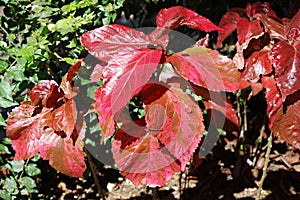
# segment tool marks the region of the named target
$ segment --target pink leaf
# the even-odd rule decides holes
[[[281,42],[276,43],[272,49],[271,52],[271,57],[273,65],[275,69],[276,81],[282,95],[283,101],[285,101],[286,97],[291,94],[297,91],[300,87],[300,80],[299,82],[300,74],[300,42],[295,44],[295,46],[293,46],[283,41],[279,41]]]
[[[176,7],[167,8],[160,10],[156,18],[156,23],[158,28],[171,29],[175,29],[179,27],[180,26],[185,25],[193,29],[195,29],[203,31],[208,32],[216,30],[220,30],[220,28],[214,24],[209,20],[193,11],[181,6],[174,6]]]
[[[184,169],[187,162],[200,142],[204,128],[202,115],[201,111],[196,103],[192,101],[190,97],[181,90],[177,88],[172,87],[167,91],[158,99],[147,105],[145,111],[147,125],[136,128],[131,125],[131,129],[125,128],[127,135],[133,135],[135,136],[125,137],[119,136],[115,138],[112,149],[117,166],[122,170],[122,174],[129,179],[136,185],[165,185],[174,173]],[[125,134],[125,130],[117,134]],[[138,129],[138,135],[134,132]],[[135,138],[130,140],[127,138]]]
[[[39,140],[42,133],[40,132],[42,128],[39,122],[40,119],[46,112],[32,117],[33,113],[34,113],[35,107],[32,102],[27,101],[23,101],[19,107],[13,109],[9,115],[7,121],[6,135],[12,140],[12,146],[16,153],[14,158],[17,160],[28,159],[32,157],[38,153]],[[51,111],[47,108],[48,112]]]
[[[172,64],[181,75],[187,79],[195,84],[206,88],[212,91],[228,91],[232,92],[242,88],[249,86],[244,82],[240,80],[241,74],[237,70],[231,59],[225,56],[218,55],[218,52],[204,47],[194,47],[175,54],[169,58]]]
[[[84,131],[84,127],[81,131],[77,140],[74,145],[72,138],[66,137],[68,138],[63,138],[58,135],[54,132],[50,132],[46,134],[43,134],[40,140],[40,149],[41,157],[46,160],[49,160],[49,164],[54,168],[62,173],[72,177],[83,177],[83,173],[86,169],[86,165],[84,161],[83,144]]]
[[[299,120],[300,114],[299,116],[300,110],[300,101],[297,101],[295,104],[291,105],[287,108],[286,112],[283,112],[283,106],[278,112],[276,118],[274,121],[274,124],[272,128],[273,133],[281,139],[285,141],[289,144],[298,149],[300,149],[300,127]]]

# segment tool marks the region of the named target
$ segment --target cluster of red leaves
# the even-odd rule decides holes
[[[265,88],[267,104],[267,114],[269,118],[269,127],[273,132],[277,136],[299,149],[300,147],[300,128],[298,118],[299,114],[300,98],[299,94],[300,82],[300,11],[298,11],[292,19],[279,19],[269,5],[269,3],[259,3],[249,4],[245,9],[235,8],[228,11],[222,18],[220,22],[220,27],[224,29],[219,31],[219,36],[217,46],[219,47],[224,39],[237,28],[238,37],[238,41],[236,45],[237,53],[234,58],[236,65],[242,72],[242,78],[252,83],[253,90],[257,92]]]
[[[38,83],[29,91],[30,101],[23,101],[19,107],[13,109],[7,120],[7,134],[12,140],[12,146],[16,153],[15,160],[29,159],[39,153],[42,159],[48,160],[51,166],[57,170],[67,175],[75,177],[82,177],[86,167],[84,159],[83,146],[84,128],[75,125],[77,120],[77,113],[75,101],[72,98],[78,93],[72,86],[72,79],[80,67],[82,61],[79,61],[69,69],[68,73],[64,76],[60,85],[53,81],[45,80]]]
[[[202,96],[206,108],[211,114],[211,121],[217,128],[226,128],[226,122],[238,126],[238,119],[231,103],[222,97],[222,92],[234,92],[252,85],[254,92],[266,87],[266,97],[268,104],[269,127],[274,133],[299,149],[300,135],[297,119],[300,107],[299,94],[299,34],[300,11],[291,20],[278,18],[267,3],[255,3],[243,9],[234,8],[228,11],[221,20],[219,27],[193,11],[179,6],[161,10],[156,17],[157,27],[152,33],[148,34],[120,25],[109,25],[87,32],[81,36],[81,44],[101,62],[95,67],[91,77],[92,81],[102,80],[103,84],[95,92],[95,106],[104,138],[114,137],[112,148],[114,158],[123,175],[137,185],[164,185],[174,173],[183,170],[203,137],[204,126],[202,113],[198,105],[186,91],[188,89],[197,95]],[[11,139],[18,160],[29,158],[40,152],[42,158],[49,160],[52,167],[68,175],[77,177],[82,176],[85,169],[82,141],[84,134],[83,121],[77,117],[76,105],[73,98],[78,93],[72,86],[72,79],[80,67],[81,61],[72,66],[60,85],[53,81],[40,81],[30,92],[30,101],[23,102],[10,113],[7,122],[7,134]],[[199,40],[195,45],[180,52],[169,54],[167,48],[170,41],[168,33],[182,25],[205,32],[220,31],[217,46],[236,29],[238,34],[237,53],[233,59],[219,55],[218,51],[206,48],[207,37]],[[126,105],[133,97],[139,97],[145,110],[145,116],[133,121],[125,112]],[[166,74],[162,70],[165,64],[171,65],[174,71]]]
[[[193,88],[195,93],[204,97],[206,108],[210,110],[215,110],[223,116],[223,123],[216,116],[214,122],[219,127],[224,126],[225,116],[234,124],[238,125],[238,120],[231,104],[221,97],[218,102],[210,97],[212,93],[217,94],[222,91],[228,91],[233,92],[248,86],[246,82],[241,81],[241,75],[231,59],[201,45],[205,39],[199,41],[196,45],[178,53],[168,54],[167,49],[169,38],[168,34],[171,30],[183,25],[203,31],[222,30],[207,19],[191,10],[179,6],[166,9],[162,9],[157,16],[157,28],[148,35],[133,29],[119,25],[108,25],[85,33],[81,38],[81,43],[90,53],[101,61],[95,68],[92,76],[94,81],[102,79],[104,84],[95,92],[96,103],[95,107],[99,117],[99,121],[104,137],[114,137],[112,149],[114,160],[124,176],[128,178],[136,185],[163,185],[170,179],[172,174],[184,170],[187,163],[200,142],[204,129],[202,113],[197,103],[193,101],[191,96],[184,92],[188,86]],[[142,100],[145,110],[145,116],[137,120],[133,121],[121,112],[132,98],[138,96]],[[160,72],[162,65],[169,62],[181,77],[157,77],[153,80],[153,73],[163,76]],[[115,130],[117,123],[120,127],[116,133]]]

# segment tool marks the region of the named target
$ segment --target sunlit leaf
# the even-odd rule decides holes
[[[176,7],[167,8],[160,10],[156,18],[156,23],[158,28],[172,29],[176,29],[180,26],[185,25],[193,29],[201,30],[207,32],[213,31],[216,30],[220,30],[220,28],[211,22],[211,21],[204,17],[191,10],[181,6],[174,6]]]
[[[171,175],[184,169],[189,159],[198,145],[204,130],[202,115],[201,111],[196,103],[192,101],[190,97],[178,88],[171,87],[162,97],[154,101],[150,104],[146,106],[146,127],[142,123],[124,127],[125,130],[119,131],[113,143],[112,149],[117,166],[121,169],[123,175],[128,178],[136,185],[164,185],[171,177]]]

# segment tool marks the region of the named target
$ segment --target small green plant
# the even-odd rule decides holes
[[[37,189],[36,178],[40,175],[41,171],[38,167],[36,162],[39,160],[39,154],[38,154],[32,158],[25,161],[24,160],[18,161],[13,160],[5,159],[1,157],[0,162],[0,171],[1,171],[0,175],[1,179],[0,184],[1,189],[0,190],[0,198],[5,199],[3,200],[19,199],[22,197],[29,197],[33,193],[37,193],[38,191]],[[7,138],[1,140],[0,147],[0,153],[11,156],[12,154],[10,150],[11,143],[9,139]]]

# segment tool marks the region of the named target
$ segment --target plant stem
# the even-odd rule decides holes
[[[268,139],[267,147],[264,163],[263,169],[263,173],[258,185],[259,186],[255,200],[259,200],[261,199],[261,195],[263,187],[263,184],[265,179],[267,175],[267,169],[269,162],[270,158],[269,157],[271,151],[272,145],[272,133],[270,133],[270,135]]]
[[[100,199],[105,199],[105,192],[103,191],[98,179],[94,163],[93,163],[91,155],[89,151],[85,148],[84,149],[85,153],[86,153],[89,165],[90,166],[94,181],[98,191],[99,196],[100,194]]]
[[[154,187],[156,188],[153,188],[153,196],[152,200],[159,200],[158,191],[158,187]]]

